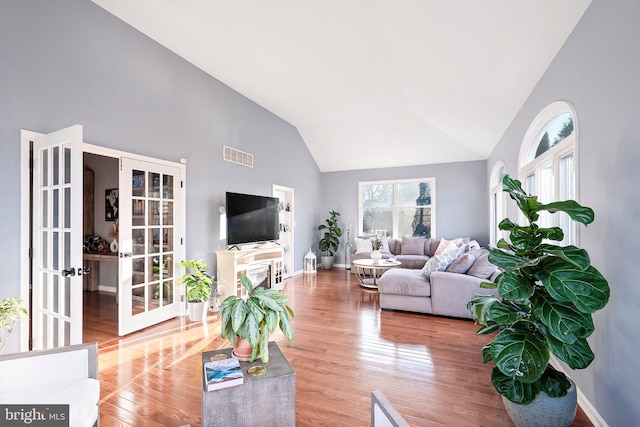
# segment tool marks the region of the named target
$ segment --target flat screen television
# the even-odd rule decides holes
[[[270,197],[237,193],[227,192],[226,197],[227,241],[228,245],[274,241],[279,240],[279,218],[278,213],[279,199],[274,197]]]

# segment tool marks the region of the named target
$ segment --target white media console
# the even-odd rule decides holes
[[[248,249],[216,251],[218,275],[218,285],[222,300],[231,295],[241,296],[246,294],[246,290],[242,285],[240,281],[241,274],[245,274],[251,279],[254,286],[258,285],[265,280],[265,286],[281,291],[284,287],[283,278],[283,247],[274,244],[260,246]]]

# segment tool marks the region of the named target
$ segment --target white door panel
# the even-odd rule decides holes
[[[32,309],[33,329],[33,349],[45,349],[82,343],[82,272],[82,190],[83,186],[82,135],[82,126],[77,125],[34,138],[33,196],[33,305]]]
[[[181,270],[178,263],[183,259],[182,230],[182,168],[134,159],[122,158],[120,172],[119,265],[119,335],[124,335],[180,315],[181,311],[177,274]]]

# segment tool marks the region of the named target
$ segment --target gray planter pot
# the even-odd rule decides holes
[[[575,384],[570,378],[571,386],[568,391],[566,396],[558,398],[553,398],[542,392],[538,394],[534,401],[527,405],[516,404],[503,397],[503,403],[509,415],[516,427],[568,427],[572,426],[576,414],[577,406],[577,393]]]
[[[326,270],[330,270],[333,266],[334,262],[334,256],[321,256],[321,262],[322,268]]]
[[[193,322],[202,321],[204,318],[205,308],[208,302],[204,301],[205,302],[188,302],[189,316],[189,320]]]

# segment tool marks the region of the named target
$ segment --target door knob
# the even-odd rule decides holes
[[[70,268],[72,269],[61,270],[63,271],[61,273],[63,277],[67,277],[71,276],[71,277],[75,276],[76,273],[74,268]]]
[[[123,252],[125,253],[120,253],[120,257],[123,258],[125,258],[132,257],[132,253],[130,252]]]
[[[77,269],[79,275],[85,275],[90,273],[91,269],[90,267],[81,267]]]

